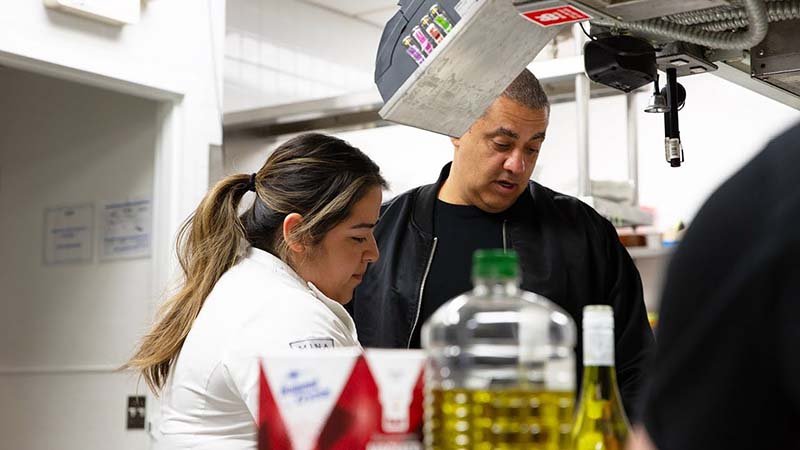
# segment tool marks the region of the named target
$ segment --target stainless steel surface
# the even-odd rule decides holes
[[[223,116],[223,129],[226,136],[247,134],[262,137],[276,136],[298,132],[325,129],[333,129],[340,130],[384,123],[378,114],[382,102],[377,90],[367,92],[254,109],[227,113]]]
[[[746,63],[749,67],[749,49],[746,50],[742,49],[709,49],[705,51],[705,55],[708,60],[713,62],[724,61],[729,64],[733,62],[745,64]]]
[[[654,220],[651,212],[640,209],[640,207],[623,204],[596,197],[579,197],[579,199],[595,209],[600,214],[610,220],[617,226],[637,226],[652,225]]]
[[[696,45],[679,42],[673,42],[664,46],[656,55],[656,60],[659,70],[664,72],[669,68],[675,68],[678,77],[710,72],[717,70],[717,66],[705,58],[703,48]]]
[[[627,158],[628,180],[632,187],[632,204],[637,206],[639,202],[638,195],[638,115],[636,96],[636,92],[626,94],[626,104]]]
[[[633,186],[631,182],[627,180],[623,181],[611,180],[591,180],[592,190],[592,196],[595,197],[627,205],[633,205]]]
[[[718,63],[719,69],[713,73],[714,75],[772,99],[778,102],[799,110],[800,110],[800,97],[756,78],[752,78],[749,72],[744,71],[736,65],[725,63]]]
[[[568,81],[552,81],[548,80],[540,81],[546,93],[551,104],[555,104],[575,101],[575,83],[574,76]],[[590,98],[599,98],[620,95],[620,91],[613,88],[589,81],[590,93]],[[640,88],[636,92],[640,92],[646,88]]]
[[[521,12],[525,12],[537,10],[554,7],[562,6],[567,4],[567,2],[563,0],[513,0],[512,2],[516,9]]]
[[[577,139],[577,161],[578,167],[577,190],[578,196],[591,196],[591,191],[589,157],[589,144],[588,140],[589,126],[589,108],[590,90],[588,77],[584,73],[580,73],[575,76],[576,127]],[[586,39],[579,26],[573,26],[573,33],[577,54],[582,54],[583,45]]]
[[[577,162],[578,166],[577,171],[577,192],[579,196],[587,196],[591,195],[591,188],[589,168],[589,144],[588,140],[589,122],[589,79],[584,75],[577,75],[575,79],[576,124],[577,146]]]
[[[765,40],[751,50],[751,59],[752,75],[760,80],[800,96],[800,20],[792,20],[772,24]]]
[[[800,95],[800,67],[798,67],[793,70],[785,72],[757,76],[757,78],[777,88],[782,89],[794,95]]]
[[[521,16],[509,0],[483,0],[458,22],[453,31],[422,65],[411,75],[380,111],[380,116],[387,120],[420,128],[451,136],[461,136],[486,109],[512,80],[533,60],[536,55],[560,30],[561,26],[543,28]]]

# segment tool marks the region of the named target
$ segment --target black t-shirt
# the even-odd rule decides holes
[[[760,449],[800,449],[800,269],[800,142],[800,125],[777,139],[713,194],[697,215],[670,264],[662,299],[659,324],[656,334],[657,347],[643,394],[643,423],[659,450]]]
[[[420,348],[420,332],[422,325],[440,306],[452,298],[473,288],[471,278],[472,256],[477,249],[503,248],[503,215],[488,213],[474,206],[456,205],[450,204],[437,199],[434,208],[434,234],[437,238],[436,248],[424,289],[417,325],[411,338],[411,348]]]

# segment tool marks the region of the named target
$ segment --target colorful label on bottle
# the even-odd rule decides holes
[[[426,31],[431,38],[438,44],[442,42],[444,37],[437,27],[434,23],[429,23],[426,28]]]
[[[447,33],[451,32],[452,28],[452,24],[445,17],[441,15],[437,15],[434,19],[438,25],[440,25],[445,32]]]
[[[437,4],[434,4],[430,9],[430,14],[433,18],[436,23],[442,28],[445,33],[451,32],[453,25],[449,19]]]
[[[427,55],[431,54],[433,50],[433,46],[427,39],[419,26],[415,26],[412,30],[412,34],[422,49]]]
[[[420,52],[416,46],[412,46],[407,48],[406,49],[406,53],[413,58],[415,62],[419,65],[421,65],[425,60],[425,56]]]
[[[614,366],[615,357],[614,352],[614,332],[613,328],[600,326],[596,327],[587,327],[584,322],[583,333],[583,366]]]
[[[407,47],[406,52],[419,66],[425,61],[425,57],[414,43],[411,36],[406,36],[402,41],[403,45]]]

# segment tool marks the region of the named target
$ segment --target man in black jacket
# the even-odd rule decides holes
[[[451,298],[471,289],[470,270],[472,252],[485,248],[514,249],[519,256],[522,288],[545,296],[565,309],[577,322],[579,333],[576,370],[582,373],[581,310],[587,304],[610,304],[615,310],[616,366],[623,402],[630,413],[641,382],[643,363],[654,341],[647,319],[639,274],[611,224],[583,202],[551,190],[530,180],[545,134],[549,118],[549,102],[536,77],[525,69],[461,138],[451,138],[454,148],[453,162],[444,167],[437,183],[412,189],[384,205],[375,234],[381,254],[380,260],[369,268],[349,307],[354,317],[361,343],[367,347],[420,348],[420,327],[436,309]]]

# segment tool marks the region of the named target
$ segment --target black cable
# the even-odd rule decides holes
[[[596,41],[596,37],[591,36],[586,30],[584,27],[583,22],[579,22],[579,25],[585,35],[591,40],[592,40]]]

